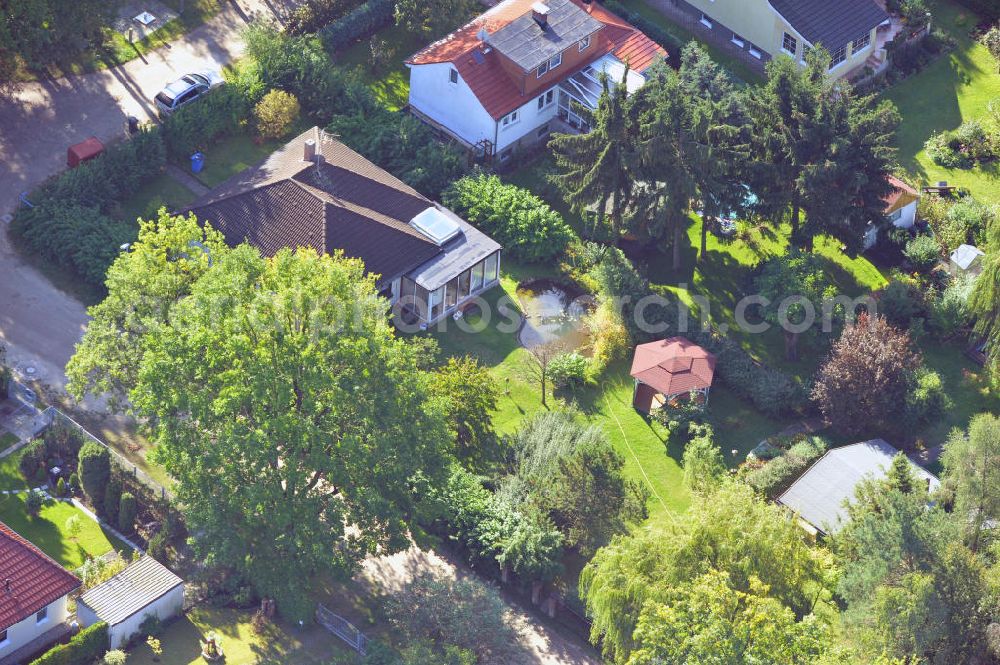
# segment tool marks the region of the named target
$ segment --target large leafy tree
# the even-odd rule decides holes
[[[607,656],[615,662],[626,662],[639,645],[635,632],[643,609],[648,603],[670,605],[672,595],[702,576],[714,572],[725,574],[727,586],[737,593],[768,596],[800,618],[810,614],[830,584],[830,562],[822,550],[810,548],[801,537],[801,531],[780,508],[764,501],[745,485],[734,481],[723,483],[716,492],[696,496],[690,508],[662,530],[637,530],[632,535],[618,537],[596,554],[580,576],[581,595],[593,620],[592,639],[601,643]],[[645,633],[653,636],[655,616],[646,621]],[[725,615],[711,619],[712,624],[724,623]]]
[[[440,36],[461,24],[463,20],[471,14],[475,5],[474,0],[395,0],[395,17],[397,25],[403,27],[412,32],[420,33],[426,36]]]
[[[516,506],[526,505],[548,516],[565,537],[566,544],[588,556],[614,536],[627,532],[628,525],[645,519],[648,493],[643,486],[624,477],[624,458],[613,448],[599,427],[579,424],[570,413],[549,412],[529,420],[515,436],[514,444],[516,471],[504,481],[500,494]]]
[[[500,439],[493,427],[491,414],[496,410],[499,393],[495,380],[485,368],[473,357],[466,356],[461,358],[450,358],[431,376],[431,392],[445,401],[448,424],[453,432],[456,448],[455,455],[469,467],[484,473],[494,469],[502,460],[503,450]]]
[[[942,457],[944,468],[944,482],[954,494],[956,512],[968,516],[969,538],[970,547],[974,551],[978,550],[983,531],[990,523],[1000,519],[1000,418],[993,414],[983,413],[973,417],[966,432],[959,430],[953,432],[946,443]]]
[[[606,74],[602,79],[602,92],[595,112],[581,108],[580,113],[585,116],[591,128],[590,132],[578,134],[557,134],[548,142],[560,172],[553,179],[563,192],[568,203],[581,209],[596,208],[595,227],[590,234],[596,239],[614,242],[622,230],[623,218],[632,197],[635,179],[637,126],[631,112],[626,85],[610,81]]]
[[[749,581],[749,592],[732,588],[728,573],[713,570],[670,589],[663,600],[648,602],[642,609],[635,633],[638,648],[628,661],[629,665],[658,665],[662,663],[685,663],[691,665],[741,665],[745,663],[767,663],[775,665],[793,665],[813,663],[826,647],[828,629],[811,614],[799,621],[791,609],[769,595],[767,588],[753,576]]]
[[[210,256],[183,243],[183,252],[172,256],[165,244],[175,233],[193,233],[190,220],[162,220],[157,227],[146,226],[144,237],[112,269],[108,304],[95,311],[95,325],[106,333],[85,338],[78,353],[95,369],[106,355],[122,385],[134,382],[127,394],[136,413],[148,421],[156,458],[176,480],[176,493],[198,554],[207,564],[236,570],[262,595],[276,597],[283,612],[296,617],[307,613],[310,582],[319,572],[347,573],[365,555],[404,548],[413,503],[446,472],[444,449],[449,438],[440,400],[432,399],[413,347],[394,337],[373,281],[359,261],[286,250],[267,260],[246,245]],[[136,285],[155,294],[140,327],[128,328],[134,356],[107,341]],[[127,267],[140,274],[126,280]],[[201,274],[191,280],[188,269]]]
[[[834,344],[829,357],[818,372],[812,395],[823,414],[836,427],[846,433],[857,434],[867,431],[893,432],[903,420],[907,396],[915,369],[920,366],[920,355],[914,350],[908,333],[892,328],[882,316],[874,318],[862,313],[854,325],[847,326],[840,337]]]

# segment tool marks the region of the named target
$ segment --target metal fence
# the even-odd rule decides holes
[[[77,432],[89,440],[94,442],[108,450],[111,456],[120,467],[139,481],[154,491],[162,500],[172,497],[171,492],[165,487],[127,458],[93,434],[69,416],[54,407],[48,407],[43,413],[52,424],[59,424]]]
[[[315,616],[317,623],[341,639],[361,655],[365,655],[367,651],[368,637],[347,620],[331,611],[322,604],[318,604]]]

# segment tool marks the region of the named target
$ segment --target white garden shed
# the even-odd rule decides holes
[[[113,577],[81,595],[77,602],[77,614],[81,625],[85,627],[101,621],[109,625],[109,649],[122,648],[139,629],[140,625],[148,615],[153,615],[164,621],[180,613],[183,607],[185,581],[147,554]]]

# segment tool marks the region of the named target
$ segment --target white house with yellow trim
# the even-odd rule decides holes
[[[831,55],[831,76],[840,77],[864,65],[875,52],[877,27],[889,24],[890,16],[873,0],[672,0],[676,5],[693,15],[698,21],[697,29],[717,32],[736,46],[747,51],[749,55],[764,61],[783,53],[801,62],[810,48],[822,45]]]

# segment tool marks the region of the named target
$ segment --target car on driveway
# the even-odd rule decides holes
[[[155,103],[161,114],[169,115],[180,107],[197,99],[209,91],[223,84],[224,80],[219,73],[210,71],[187,74],[166,86],[155,98]]]

